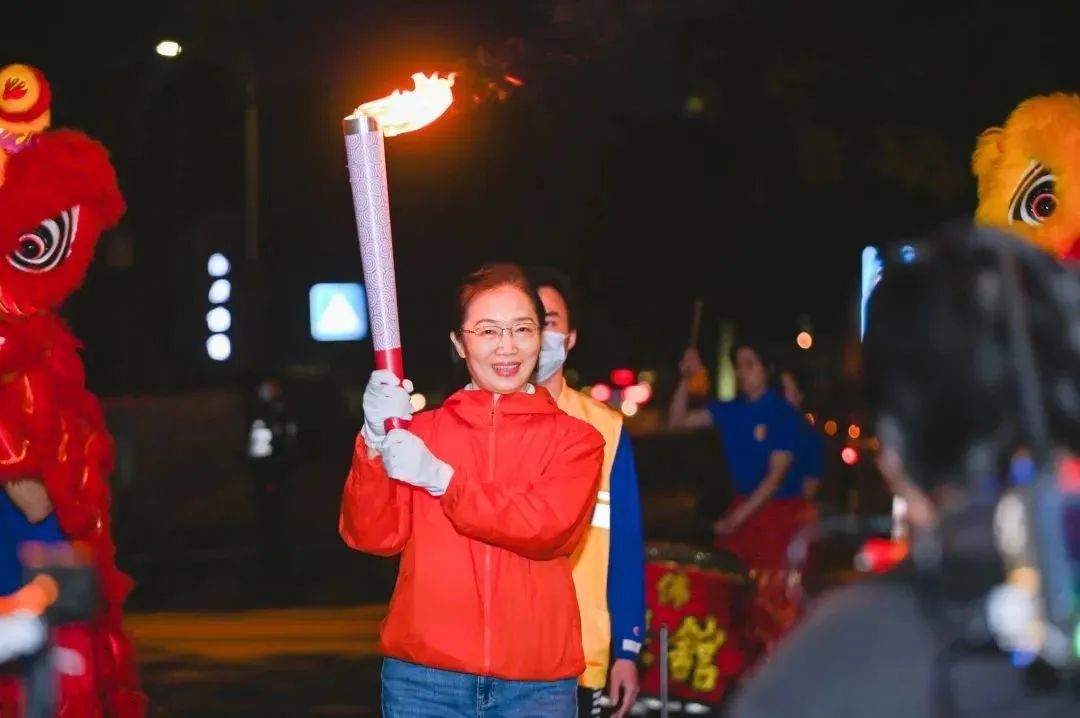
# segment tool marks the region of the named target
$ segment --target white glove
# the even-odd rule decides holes
[[[395,374],[388,370],[377,370],[372,372],[363,399],[364,425],[361,430],[366,445],[370,448],[378,449],[386,438],[385,423],[387,419],[398,418],[409,420],[412,416],[412,408],[409,395],[412,389],[412,383],[407,380],[401,386]]]
[[[379,451],[388,475],[392,478],[426,490],[433,496],[443,496],[453,475],[453,468],[435,457],[421,439],[407,430],[395,429],[389,432]]]

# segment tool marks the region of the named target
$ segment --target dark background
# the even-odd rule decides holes
[[[25,61],[43,67],[54,89],[54,124],[82,127],[111,147],[130,208],[124,226],[104,239],[87,285],[68,308],[77,331],[86,341],[91,387],[105,394],[161,393],[232,382],[251,364],[245,356],[219,366],[205,358],[206,256],[219,248],[240,259],[243,227],[243,71],[257,78],[261,118],[260,241],[269,299],[234,330],[241,338],[258,316],[266,317],[266,365],[306,365],[361,379],[370,365],[370,344],[316,345],[307,334],[307,289],[317,281],[360,280],[361,268],[343,159],[340,119],[360,102],[408,86],[412,71],[460,71],[456,103],[447,116],[422,132],[387,141],[389,176],[407,366],[421,389],[451,382],[445,335],[454,320],[452,292],[462,274],[486,260],[505,259],[558,264],[581,283],[583,339],[573,358],[586,382],[604,377],[615,365],[671,367],[685,341],[694,296],[706,297],[706,347],[721,316],[790,343],[801,315],[810,318],[823,351],[839,345],[854,329],[859,249],[865,244],[910,236],[944,219],[974,211],[974,185],[966,165],[976,136],[1028,95],[1077,88],[1074,3],[1047,0],[1036,5],[912,1],[794,0],[481,0],[473,2],[249,1],[190,0],[186,2],[25,3],[7,14],[0,61]],[[155,56],[154,45],[165,37],[181,41],[185,52],[173,61]],[[247,302],[242,267],[235,280],[236,303]],[[525,83],[519,88],[502,79],[507,72]]]

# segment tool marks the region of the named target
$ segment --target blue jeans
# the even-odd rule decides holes
[[[382,713],[385,718],[575,718],[577,714],[576,680],[572,679],[553,681],[515,681],[442,670],[386,658],[381,670],[382,692]]]

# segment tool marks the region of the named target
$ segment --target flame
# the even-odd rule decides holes
[[[415,89],[404,92],[396,89],[391,95],[359,105],[351,116],[365,115],[376,118],[385,136],[390,137],[419,129],[438,119],[449,107],[453,101],[452,87],[454,83],[454,73],[450,73],[447,77],[440,78],[436,72],[429,77],[421,73],[414,73],[412,77]]]

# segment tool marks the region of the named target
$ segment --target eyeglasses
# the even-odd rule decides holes
[[[471,334],[480,342],[486,345],[494,345],[500,342],[504,333],[509,332],[514,343],[518,345],[525,344],[535,340],[539,333],[539,327],[533,323],[523,323],[507,327],[503,327],[495,325],[485,325],[472,329],[461,329],[462,333]]]

